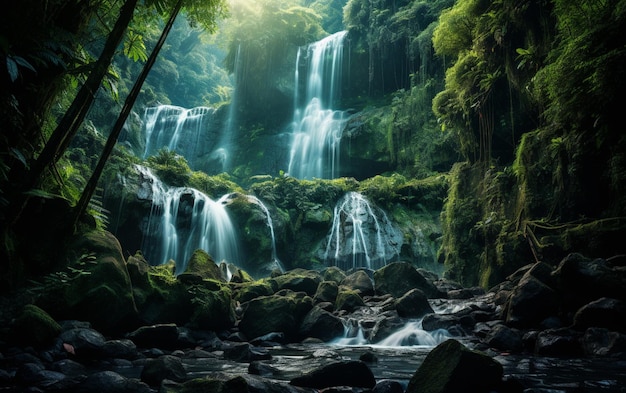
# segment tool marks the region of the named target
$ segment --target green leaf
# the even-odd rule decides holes
[[[13,82],[18,79],[19,73],[17,64],[11,57],[7,57],[6,60],[7,69],[11,80]]]

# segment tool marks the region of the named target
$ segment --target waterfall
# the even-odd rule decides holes
[[[251,195],[246,195],[247,199],[251,202],[257,204],[263,211],[267,218],[267,226],[269,227],[271,236],[272,246],[271,264],[276,268],[282,272],[285,272],[285,268],[283,267],[282,262],[278,259],[277,254],[276,247],[275,234],[273,224],[270,213],[267,207],[263,203],[262,201],[255,196]]]
[[[231,155],[233,151],[233,141],[236,140],[237,126],[237,107],[238,103],[237,96],[237,83],[241,69],[241,44],[239,44],[235,56],[233,78],[233,88],[228,111],[228,115],[225,128],[222,133],[216,149],[211,155],[218,160],[222,166],[222,173],[231,169]]]
[[[335,178],[339,168],[339,152],[341,137],[346,120],[344,112],[332,109],[340,93],[343,52],[343,44],[347,31],[341,31],[312,44],[305,48],[300,48],[296,59],[295,76],[294,112],[292,126],[292,137],[288,173],[292,176],[303,179],[320,178]],[[300,63],[303,59],[307,61],[308,76],[306,80],[304,101],[300,103]]]
[[[209,107],[199,107],[188,109],[171,105],[161,105],[159,106],[146,108],[144,116],[145,147],[143,157],[144,159],[165,147],[185,157],[191,168],[196,169],[200,159],[203,154],[204,139],[209,131],[208,121],[216,109]]]
[[[161,264],[173,259],[176,263],[176,274],[184,272],[190,257],[196,249],[202,249],[211,255],[217,263],[223,260],[233,263],[239,263],[238,244],[235,230],[223,203],[228,195],[214,201],[204,194],[195,189],[187,187],[167,187],[148,168],[137,165],[136,167],[142,179],[141,186],[138,193],[139,199],[152,199],[152,205],[151,212],[146,224],[147,239],[142,246],[143,253],[151,263]]]
[[[333,223],[327,239],[326,249],[323,256],[325,261],[345,270],[362,267],[370,269],[377,269],[385,265],[390,261],[398,256],[403,240],[403,235],[391,222],[383,210],[370,203],[364,196],[356,192],[349,192],[338,202],[334,209]]]

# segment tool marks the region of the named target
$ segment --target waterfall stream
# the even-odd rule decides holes
[[[347,31],[341,31],[312,44],[305,48],[299,48],[296,60],[295,75],[294,113],[292,125],[292,140],[290,150],[290,159],[287,172],[292,176],[303,179],[322,178],[333,178],[337,176],[339,165],[339,150],[342,132],[346,121],[346,117],[343,111],[332,109],[339,96],[341,81],[343,53],[343,46]],[[305,59],[308,73],[305,83],[305,94],[303,102],[300,102],[300,63]]]
[[[272,245],[271,263],[273,267],[281,271],[281,272],[285,272],[285,269],[281,262],[277,256],[275,235],[273,223],[270,213],[268,209],[262,201],[255,196],[251,195],[246,195],[247,199],[251,202],[259,206],[263,211],[267,218],[267,225],[270,230]]]
[[[364,196],[356,192],[349,192],[335,205],[332,227],[327,239],[327,243],[323,258],[328,263],[346,270],[362,267],[370,269],[377,269],[385,265],[399,254],[403,239],[402,233],[394,227],[383,210],[370,203]]]
[[[155,264],[167,263],[170,259],[176,261],[176,274],[184,272],[189,259],[196,249],[202,249],[209,253],[216,262],[225,261],[235,264],[239,262],[239,248],[235,229],[229,217],[224,205],[225,196],[216,201],[195,189],[187,187],[169,187],[162,183],[147,167],[135,166],[142,177],[142,186],[138,194],[141,199],[152,199],[151,213],[146,224],[146,232],[149,236],[145,239],[142,249],[148,260]]]

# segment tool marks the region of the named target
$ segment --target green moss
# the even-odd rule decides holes
[[[61,327],[50,315],[40,308],[32,304],[25,306],[21,314],[16,319],[11,326],[13,334],[12,334],[17,343],[27,346],[32,346],[38,348],[51,344],[56,337],[61,331]]]

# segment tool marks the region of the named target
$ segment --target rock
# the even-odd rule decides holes
[[[91,274],[83,274],[72,280],[64,288],[62,298],[53,300],[61,309],[54,312],[50,311],[52,315],[68,315],[75,319],[89,321],[95,329],[106,334],[119,334],[136,325],[138,316],[129,275],[119,241],[109,232],[98,230],[82,235],[71,248],[79,255],[93,255],[95,263],[82,265],[78,267]]]
[[[407,318],[420,318],[429,313],[434,313],[434,311],[430,305],[426,296],[420,289],[412,289],[399,298],[396,303],[396,309],[400,317]]]
[[[224,281],[221,270],[210,255],[205,251],[201,249],[196,249],[193,253],[188,261],[185,273],[197,276],[203,279],[210,279],[218,281]]]
[[[345,272],[339,268],[334,266],[331,266],[322,271],[322,276],[324,281],[332,281],[339,285],[339,284],[346,276]]]
[[[138,346],[142,348],[157,348],[172,349],[177,347],[178,333],[178,327],[174,324],[155,324],[157,325],[143,326],[128,334],[128,338],[134,342]]]
[[[85,366],[80,363],[70,359],[63,359],[53,363],[50,367],[52,371],[56,371],[70,377],[74,377],[78,376],[85,375],[87,370]]]
[[[110,340],[105,342],[103,348],[103,354],[108,358],[128,359],[132,360],[138,357],[137,350],[135,343],[131,340],[127,339],[117,339],[115,340]]]
[[[626,302],[617,299],[605,298],[601,298],[583,306],[575,313],[573,323],[574,328],[580,330],[584,330],[591,327],[598,327],[620,332],[626,332]]]
[[[338,289],[339,287],[337,283],[333,281],[322,281],[319,285],[313,298],[316,303],[325,302],[335,303],[338,293]]]
[[[357,291],[352,290],[345,287],[340,287],[335,303],[335,310],[343,310],[351,312],[362,306],[366,305],[363,300]]]
[[[411,289],[419,289],[423,291],[428,298],[436,298],[441,296],[441,294],[435,285],[424,277],[414,266],[406,262],[393,262],[374,272],[374,276],[375,290],[377,294],[390,294],[394,297],[399,298]]]
[[[249,393],[249,387],[247,382],[241,375],[233,378],[226,378],[220,379],[213,377],[196,378],[177,385],[168,384],[165,390],[168,393],[194,393],[198,392],[225,393]]]
[[[581,340],[581,345],[584,352],[587,356],[611,356],[626,353],[626,335],[610,331],[604,328],[588,328],[585,332]]]
[[[540,332],[536,338],[535,347],[535,354],[543,356],[558,356],[556,357],[566,356],[570,357],[582,355],[582,348],[580,342],[582,334],[570,329],[549,329]]]
[[[156,359],[149,359],[146,363],[141,373],[141,380],[151,386],[160,386],[161,382],[165,379],[171,380],[177,382],[183,382],[186,378],[186,372],[181,359],[175,356],[169,355],[163,355]]]
[[[264,377],[271,377],[279,374],[280,370],[272,366],[261,361],[256,360],[249,363],[248,372],[249,374],[258,375]]]
[[[303,292],[310,296],[314,296],[319,284],[322,280],[319,273],[303,269],[295,269],[285,273],[282,275],[274,277],[269,280],[277,291],[288,289],[295,292]]]
[[[256,360],[270,360],[271,356],[267,350],[263,348],[255,347],[248,343],[236,343],[236,344],[225,346],[223,349],[225,358],[239,362],[248,362]]]
[[[306,374],[295,378],[290,381],[290,384],[301,387],[308,387],[318,389],[322,389],[337,386],[347,386],[367,388],[373,388],[376,383],[373,373],[366,364],[360,361],[344,361],[342,362],[333,362],[312,371]]]
[[[426,357],[423,362],[410,380],[405,393],[446,393],[469,392],[488,392],[494,390],[502,383],[503,369],[499,363],[483,353],[469,349],[456,340],[450,339],[435,347]]]
[[[21,313],[13,323],[11,327],[12,331],[12,335],[18,344],[26,346],[32,346],[38,348],[51,344],[61,331],[61,326],[48,314],[40,308],[31,304],[25,306]]]
[[[560,304],[558,300],[558,296],[556,292],[527,271],[513,291],[506,306],[505,320],[508,325],[520,328],[527,328],[539,326],[543,320],[558,313]]]
[[[103,335],[94,329],[84,328],[76,328],[62,332],[59,337],[60,343],[66,352],[70,353],[81,359],[97,359],[105,357],[104,345],[106,341]]]
[[[432,331],[440,329],[444,329],[448,330],[453,327],[461,324],[460,318],[454,315],[448,314],[436,314],[434,313],[425,315],[422,321],[422,325],[424,330],[428,331]]]
[[[497,324],[494,328],[490,330],[483,341],[491,347],[499,350],[516,352],[521,351],[523,347],[522,338],[519,332],[502,324]]]
[[[286,296],[273,295],[256,298],[245,304],[244,309],[239,326],[240,331],[247,337],[254,338],[273,332],[283,332],[286,337],[293,337],[296,332],[300,321],[298,320],[296,310],[297,305],[295,298]]]
[[[359,293],[361,297],[374,295],[374,286],[372,280],[366,272],[362,270],[357,270],[357,271],[347,276],[341,281],[340,285],[345,286]]]
[[[230,290],[228,286],[224,285],[219,285],[213,288],[196,287],[195,297],[191,300],[194,305],[193,313],[189,320],[189,326],[199,329],[206,330],[219,330],[231,328],[235,325],[236,319],[235,309]],[[207,281],[203,281],[203,285],[207,285]]]
[[[314,307],[304,318],[300,327],[300,336],[304,338],[310,337],[317,338],[323,341],[329,341],[341,336],[344,332],[344,328],[341,319],[326,311],[318,307]]]
[[[244,283],[236,287],[234,294],[234,299],[240,302],[240,303],[244,303],[261,296],[271,296],[274,292],[271,286],[268,282],[264,281],[254,281],[252,282]]]
[[[113,371],[101,371],[90,375],[80,384],[76,391],[79,393],[91,393],[95,392],[104,393],[150,393],[152,392],[148,385],[135,379],[128,379]]]
[[[404,388],[400,382],[391,380],[381,380],[376,384],[372,390],[372,393],[404,393]]]

